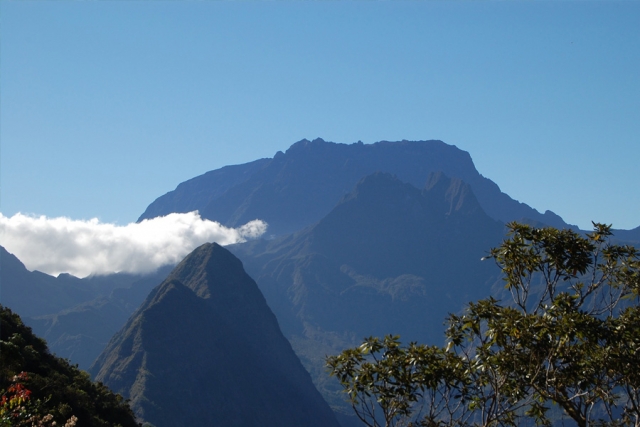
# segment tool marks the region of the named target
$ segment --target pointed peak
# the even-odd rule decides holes
[[[361,179],[356,185],[348,197],[351,195],[356,197],[360,195],[375,194],[377,198],[381,194],[385,194],[388,192],[394,192],[403,191],[400,189],[412,189],[418,191],[412,186],[402,181],[395,175],[385,172],[378,171]]]
[[[331,145],[338,145],[331,142],[326,141],[323,139],[318,137],[310,141],[306,138],[299,141],[293,144],[289,148],[286,152],[287,154],[299,152],[303,150],[308,150],[319,147],[323,147]]]
[[[350,192],[344,195],[336,207],[354,203],[366,206],[379,206],[381,205],[390,206],[395,204],[399,206],[406,203],[410,200],[414,200],[420,197],[421,193],[419,189],[410,184],[404,182],[394,175],[386,172],[376,172],[361,179]]]
[[[426,190],[430,190],[437,186],[444,186],[448,187],[451,183],[451,179],[442,171],[438,171],[433,173],[429,174],[425,187]]]
[[[429,175],[425,188],[428,191],[442,192],[449,198],[454,195],[464,192],[471,192],[471,188],[466,182],[459,178],[455,177],[451,178],[442,172],[436,172]]]
[[[15,266],[22,270],[27,270],[25,265],[13,254],[9,252],[2,246],[0,246],[0,258],[2,258],[3,268],[7,268],[8,265]]]
[[[215,242],[211,242],[209,243],[205,243],[201,245],[195,249],[186,257],[184,261],[190,258],[195,258],[201,260],[207,261],[216,256],[221,256],[226,257],[237,260],[229,251],[219,244]]]
[[[226,249],[216,243],[205,243],[194,250],[182,261],[176,267],[167,278],[167,281],[175,279],[184,284],[192,290],[201,298],[207,298],[211,297],[212,292],[211,288],[213,284],[221,280],[225,280],[231,276],[245,275],[242,262]]]
[[[277,321],[256,284],[243,270],[241,262],[226,249],[215,243],[208,243],[197,248],[180,263],[163,283],[155,288],[140,308],[114,338],[92,367],[96,379],[129,398],[137,417],[156,425],[231,425],[254,426],[260,425],[338,427],[331,410],[314,387],[307,373],[279,328]],[[191,410],[186,413],[174,405],[176,395],[190,395]],[[255,408],[260,408],[260,417],[255,416]]]
[[[463,210],[467,212],[472,210],[481,209],[479,204],[469,185],[460,178],[451,178],[442,172],[436,172],[429,175],[425,188],[425,192],[444,199],[448,206],[448,214]]]

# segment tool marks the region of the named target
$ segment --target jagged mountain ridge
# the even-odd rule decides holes
[[[24,319],[42,316],[53,315],[101,297],[109,297],[114,290],[128,288],[137,282],[153,277],[157,273],[145,274],[116,273],[107,275],[97,275],[80,278],[67,274],[61,274],[56,277],[37,271],[29,271],[21,261],[14,255],[8,252],[4,247],[0,246],[0,282],[2,286],[0,301],[3,305],[10,308]]]
[[[132,407],[138,416],[157,426],[221,425],[230,426],[338,426],[335,417],[313,385],[310,378],[279,329],[276,319],[254,281],[245,273],[241,262],[228,251],[216,244],[205,244],[194,251],[179,264],[161,285],[155,288],[142,305],[110,343],[91,369],[91,373],[100,381],[130,398]]]
[[[466,303],[489,295],[499,273],[491,262],[480,261],[490,248],[499,244],[504,234],[504,224],[489,217],[482,209],[469,186],[460,180],[440,174],[431,175],[424,189],[420,190],[386,173],[376,173],[363,179],[332,211],[316,224],[297,233],[279,239],[254,241],[228,247],[242,260],[249,274],[254,277],[288,338],[324,396],[337,411],[350,412],[343,407],[344,397],[336,383],[328,378],[324,366],[324,354],[335,354],[346,347],[359,344],[362,337],[400,334],[403,340],[442,344],[445,315],[459,311]]]
[[[8,252],[4,247],[0,246],[0,282],[2,286],[1,303],[23,317],[36,316],[54,313],[92,299],[103,293],[111,292],[108,285],[106,289],[96,283],[89,280],[84,281],[67,274],[54,277],[38,271],[29,271],[21,261],[14,255]]]
[[[376,173],[363,179],[331,212],[315,225],[291,236],[269,241],[255,241],[228,247],[241,258],[250,274],[255,278],[271,306],[280,307],[282,298],[288,298],[292,304],[300,306],[295,316],[301,317],[311,310],[310,318],[319,319],[325,307],[331,307],[331,311],[324,314],[325,320],[338,326],[343,325],[339,315],[333,320],[336,309],[344,305],[346,311],[365,304],[355,296],[361,289],[353,284],[366,278],[383,280],[411,276],[427,280],[437,290],[447,284],[447,288],[439,298],[452,299],[457,303],[463,298],[470,300],[487,295],[490,289],[479,287],[477,280],[486,280],[486,275],[495,276],[494,265],[479,261],[491,247],[498,244],[503,236],[504,225],[488,217],[481,208],[469,186],[460,180],[448,178],[443,174],[434,175],[425,189],[420,190],[388,174]],[[356,319],[363,324],[358,333],[379,332],[371,325],[380,324],[384,316],[379,319]],[[333,298],[343,298],[354,291],[354,299],[347,302],[334,301]],[[321,284],[316,281],[331,273],[338,276]],[[391,332],[393,325],[387,321],[386,332]],[[281,321],[281,327],[288,329],[287,322]],[[311,309],[311,302],[318,308]],[[313,283],[304,281],[311,278]],[[312,270],[311,274],[303,273]]]
[[[148,274],[138,274],[120,273],[82,278],[78,278],[69,274],[62,274],[56,277],[37,271],[29,271],[17,257],[0,246],[0,284],[2,288],[0,303],[21,316],[23,321],[32,328],[36,334],[47,341],[50,351],[60,357],[68,359],[79,365],[80,369],[88,369],[109,341],[145,298],[150,290],[162,281],[170,271],[171,267],[165,267]]]
[[[516,201],[500,191],[497,185],[477,172],[468,153],[439,141],[383,141],[372,144],[336,144],[319,138],[312,141],[302,140],[292,145],[285,153],[279,152],[273,158],[236,166],[243,178],[225,181],[223,187],[217,187],[204,175],[182,184],[175,190],[156,199],[141,216],[140,220],[171,213],[197,209],[203,217],[220,222],[228,226],[238,226],[256,218],[266,220],[270,226],[269,233],[279,235],[297,231],[318,221],[332,209],[344,194],[348,193],[360,179],[377,171],[392,173],[403,181],[422,189],[430,173],[441,171],[448,176],[459,178],[469,184],[483,209],[493,218],[504,222],[525,218],[558,227],[568,226],[561,218],[549,211],[541,214],[527,205]],[[188,205],[180,202],[189,191],[187,183],[197,189],[192,192]]]

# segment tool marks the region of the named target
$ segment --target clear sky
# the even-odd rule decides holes
[[[495,181],[507,194],[541,211],[551,209],[570,223],[589,229],[591,220],[612,223],[617,229],[640,226],[640,1],[392,1],[22,1],[0,0],[0,212],[6,216],[22,213],[126,224],[136,220],[149,203],[181,182],[212,169],[274,155],[300,139],[321,137],[333,142],[439,139],[469,152],[481,174]]]

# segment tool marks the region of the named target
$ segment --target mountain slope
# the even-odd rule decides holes
[[[282,313],[283,318],[297,318],[296,322],[280,321],[283,330],[300,331],[304,322],[312,322],[333,328],[355,327],[357,334],[393,332],[395,320],[407,316],[406,307],[413,304],[423,307],[427,299],[434,305],[433,309],[445,315],[450,307],[448,300],[461,307],[463,302],[487,295],[491,289],[479,285],[496,275],[493,264],[479,260],[503,237],[504,226],[484,213],[467,184],[440,174],[433,175],[425,189],[420,190],[388,174],[377,173],[363,179],[328,215],[312,227],[288,237],[270,241],[256,241],[228,247],[243,260],[247,269],[257,280],[271,307],[293,306],[290,314]],[[411,339],[431,335],[431,326],[415,324],[398,326],[403,330],[412,329]],[[398,313],[388,317],[384,312],[393,311],[394,304],[398,304]],[[375,301],[381,311],[371,309],[370,303]],[[440,337],[438,331],[431,338]]]
[[[349,192],[360,179],[377,171],[390,172],[401,180],[422,189],[430,173],[441,171],[451,177],[459,178],[469,184],[483,209],[493,218],[504,222],[525,218],[560,227],[567,226],[560,217],[548,211],[542,214],[502,193],[497,185],[477,172],[468,153],[439,141],[419,141],[379,142],[372,144],[337,144],[317,139],[312,141],[304,140],[295,143],[284,153],[279,153],[272,159],[265,159],[259,167],[247,172],[248,178],[233,185],[220,187],[211,181],[208,188],[200,187],[198,203],[189,204],[189,209],[198,209],[203,217],[221,222],[229,226],[236,226],[257,218],[267,221],[270,226],[269,232],[278,235],[294,232],[318,221],[327,214],[344,195]],[[175,195],[183,184],[174,191],[158,198],[139,220],[184,209],[183,205],[176,208]]]
[[[21,375],[20,383],[32,392],[31,398],[19,405],[24,409],[14,408],[12,412],[17,415],[25,414],[24,420],[34,415],[42,417],[49,414],[58,425],[65,425],[65,421],[73,416],[77,417],[77,427],[103,427],[112,426],[133,427],[138,426],[129,406],[120,396],[115,395],[103,385],[91,382],[86,372],[82,372],[64,360],[50,354],[44,341],[34,335],[30,329],[22,323],[20,317],[9,309],[0,305],[0,353],[2,360],[0,367],[0,388],[4,393],[15,380],[15,375]],[[41,425],[37,421],[21,423],[15,419],[4,425]]]
[[[134,282],[144,279],[147,275],[141,275],[122,273],[98,276],[91,276],[81,279],[68,274],[60,274],[57,278],[38,271],[29,271],[21,261],[14,255],[8,252],[4,247],[0,246],[0,282],[2,289],[0,302],[24,318],[48,315],[57,313],[98,298],[109,296],[114,289],[130,287]]]
[[[94,290],[89,286],[80,286],[80,279],[74,280],[69,275],[56,278],[37,271],[30,272],[19,259],[0,246],[0,282],[2,286],[1,303],[5,306],[10,308],[21,316],[32,316],[53,313],[91,299],[95,297]]]
[[[336,408],[345,400],[335,383],[328,380],[324,366],[324,355],[337,353],[347,346],[357,345],[363,337],[374,335],[400,334],[403,340],[442,344],[444,318],[450,312],[457,312],[466,303],[489,295],[498,273],[493,263],[480,261],[490,248],[499,244],[503,236],[504,225],[484,214],[470,187],[460,180],[437,174],[431,176],[426,187],[420,190],[388,174],[376,173],[365,178],[327,215],[315,225],[293,235],[270,241],[255,241],[229,247],[244,263],[247,270],[256,280],[277,317],[282,329],[328,401]]]
[[[227,166],[204,174],[179,184],[177,188],[150,204],[138,220],[160,216],[172,213],[184,213],[202,209],[211,201],[219,197],[230,188],[245,181],[251,176],[269,163],[271,159],[261,159],[245,164]]]
[[[29,271],[19,259],[0,246],[0,302],[22,317],[22,321],[32,328],[36,334],[47,341],[50,351],[60,357],[66,358],[79,365],[81,369],[88,369],[107,344],[113,334],[119,330],[129,317],[139,306],[152,288],[158,285],[170,271],[170,267],[164,267],[155,272],[141,275],[124,273],[78,278],[68,274],[64,274],[54,277],[38,271]]]
[[[130,398],[132,406],[137,415],[159,427],[166,426],[214,425],[237,426],[336,426],[337,422],[279,329],[278,324],[255,283],[244,271],[241,262],[225,249],[216,244],[206,244],[196,249],[180,263],[161,285],[154,289],[139,309],[110,343],[91,369],[95,378]]]
[[[153,273],[141,276],[128,287],[114,289],[109,296],[101,296],[93,300],[85,302],[54,314],[22,319],[40,336],[48,342],[50,350],[57,355],[67,359],[76,364],[82,369],[87,370],[106,346],[113,335],[125,324],[128,319],[144,300],[151,290],[164,280],[172,267],[166,266]]]
[[[617,240],[630,243],[636,246],[640,246],[640,226],[630,230],[620,230],[616,229],[612,230],[616,239]]]

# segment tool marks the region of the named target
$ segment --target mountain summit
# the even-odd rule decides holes
[[[338,426],[334,415],[313,385],[310,378],[280,330],[277,321],[255,283],[245,272],[240,261],[227,250],[216,244],[205,244],[194,251],[178,265],[162,284],[155,288],[142,305],[110,343],[91,369],[95,378],[131,399],[131,406],[140,418],[157,426],[223,425],[228,426]]]
[[[355,143],[350,145],[328,142],[319,138],[311,141],[305,139],[294,144],[284,153],[279,152],[271,159],[263,159],[242,165],[230,166],[210,172],[181,184],[174,190],[155,200],[142,215],[139,220],[165,215],[174,212],[185,212],[197,209],[203,217],[234,227],[256,218],[264,219],[269,225],[269,232],[276,235],[291,233],[313,224],[329,213],[342,197],[351,191],[362,178],[378,171],[390,173],[402,181],[422,189],[431,173],[440,172],[468,183],[483,209],[490,217],[504,222],[527,219],[559,227],[567,227],[560,217],[548,211],[543,214],[501,192],[498,186],[477,171],[469,153],[440,141],[383,141],[372,144]]]

